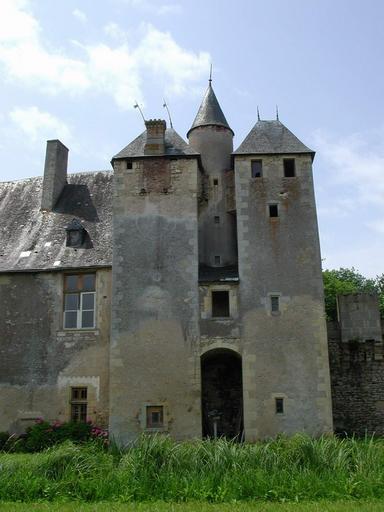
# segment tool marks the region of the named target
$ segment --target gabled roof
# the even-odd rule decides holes
[[[244,140],[233,154],[235,155],[244,154],[274,154],[297,153],[309,153],[313,155],[316,153],[306,146],[289,130],[278,120],[259,120],[250,131]]]
[[[108,171],[68,174],[68,183],[64,188],[53,211],[41,211],[41,200],[43,177],[38,177],[17,181],[0,183],[0,272],[12,271],[55,270],[62,268],[100,267],[112,265],[112,187],[113,173]],[[91,247],[86,249],[76,249],[66,246],[66,227],[75,218],[81,222],[90,237]]]
[[[227,128],[233,132],[228,123],[220,106],[212,87],[210,83],[207,89],[197,114],[193,123],[190,129],[187,134],[187,138],[190,132],[194,129],[201,126],[206,126],[213,125],[222,126]]]
[[[173,128],[170,128],[165,130],[165,156],[198,156],[200,153],[195,152]],[[144,148],[147,137],[147,132],[145,131],[113,157],[113,159],[143,157],[148,155],[144,155]]]

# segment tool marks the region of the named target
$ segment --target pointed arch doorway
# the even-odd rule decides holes
[[[242,440],[243,436],[243,402],[242,369],[242,360],[240,355],[232,350],[226,349],[215,349],[204,353],[201,357],[202,409],[202,427],[203,437],[213,438],[218,437],[225,437],[229,439],[235,439]]]

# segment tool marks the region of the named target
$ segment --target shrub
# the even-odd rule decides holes
[[[90,441],[96,441],[100,446],[108,446],[108,432],[94,425],[90,422],[85,423],[77,422],[71,422],[61,423],[57,421],[50,423],[39,418],[34,425],[28,428],[25,434],[17,438],[13,436],[12,447],[9,442],[10,437],[8,433],[0,433],[0,451],[34,452],[38,452],[66,441],[71,441],[75,443],[84,443]]]

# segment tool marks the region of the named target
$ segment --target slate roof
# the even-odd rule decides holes
[[[173,128],[168,128],[165,132],[165,156],[198,156],[200,153],[195,152]],[[146,141],[146,131],[145,131],[112,158],[112,159],[143,157],[148,155],[144,155],[144,148]]]
[[[213,125],[223,126],[227,128],[233,132],[229,125],[221,108],[211,85],[211,83],[207,89],[197,114],[193,123],[190,129],[187,134],[187,138],[190,132],[195,128],[202,126],[206,126]]]
[[[239,279],[238,269],[237,265],[233,266],[221,267],[211,267],[204,265],[199,265],[199,282],[217,282],[238,281]]]
[[[69,174],[67,182],[53,212],[40,212],[43,177],[38,177],[17,181],[0,183],[0,272],[42,270],[65,268],[100,267],[112,265],[112,187],[113,173],[108,171]],[[66,228],[74,218],[79,219],[87,231],[91,240],[91,249],[77,249],[66,247]]]
[[[234,155],[245,154],[261,154],[308,153],[315,154],[315,152],[306,146],[289,130],[278,120],[259,120],[254,126],[234,153]]]

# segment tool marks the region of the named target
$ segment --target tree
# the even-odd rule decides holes
[[[384,274],[375,278],[367,278],[362,275],[352,267],[351,269],[343,268],[336,270],[327,270],[323,271],[323,276],[325,299],[325,309],[328,320],[337,320],[337,315],[336,296],[340,294],[356,293],[360,292],[373,293],[377,293],[379,297],[380,307],[381,314],[384,316]]]

